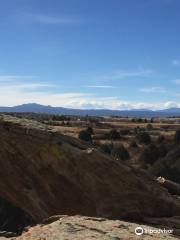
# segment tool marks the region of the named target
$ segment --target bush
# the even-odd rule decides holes
[[[93,128],[92,127],[88,127],[86,130],[88,133],[92,135],[93,134],[94,134]]]
[[[174,181],[178,183],[180,183],[180,148],[175,146],[175,148],[170,150],[166,156],[152,166],[151,170],[151,174],[152,173],[157,176],[162,176],[170,180]]]
[[[146,118],[144,119],[144,123],[147,123],[148,122]]]
[[[144,132],[146,130],[142,127],[140,127],[138,126],[134,128],[134,133],[137,134],[141,132]]]
[[[180,143],[180,130],[177,130],[174,137],[174,141],[177,145],[178,144]]]
[[[150,121],[152,124],[154,121],[154,119],[152,117]]]
[[[100,147],[101,150],[105,153],[110,155],[112,151],[113,147],[113,144],[102,144]]]
[[[152,164],[151,165],[155,163],[159,158],[162,158],[166,156],[168,152],[168,150],[166,146],[164,146],[166,145],[162,143],[158,146],[154,145],[156,144],[151,144],[147,147],[146,147],[142,153],[140,158],[148,164]]]
[[[134,133],[137,134],[141,132],[141,128],[138,126],[134,128]]]
[[[137,121],[138,123],[142,123],[143,121],[143,119],[142,118],[138,118]]]
[[[141,143],[146,144],[150,144],[151,143],[151,139],[150,135],[146,132],[141,132],[137,134],[137,138],[140,144]]]
[[[79,139],[84,140],[82,141],[92,142],[92,138],[90,133],[88,131],[84,130],[83,130],[79,132]]]
[[[135,140],[133,140],[131,141],[129,146],[133,148],[137,148],[138,146]]]
[[[128,129],[121,129],[120,132],[120,134],[125,136],[126,135],[130,133],[130,130]]]
[[[153,165],[152,164],[158,160],[159,156],[159,152],[158,147],[157,147],[153,144],[150,145],[144,149],[140,157],[140,159],[142,159],[145,163],[149,164]]]
[[[111,153],[114,158],[119,160],[120,159],[124,161],[129,159],[130,157],[129,153],[126,148],[122,145],[117,146],[119,147],[113,147],[115,148],[111,151],[113,152]]]
[[[116,129],[112,129],[109,134],[109,139],[113,140],[117,140],[121,138],[120,134]]]
[[[166,156],[167,152],[168,154],[168,149],[166,145],[163,143],[162,143],[158,146],[159,156],[159,157],[163,157]]]
[[[161,143],[165,141],[165,137],[163,135],[159,135],[161,136],[158,136],[157,143]]]
[[[147,123],[146,129],[149,131],[153,129],[153,125],[149,123],[148,125]]]

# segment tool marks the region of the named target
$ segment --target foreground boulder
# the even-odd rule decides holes
[[[15,240],[35,240],[39,239],[48,240],[58,240],[56,239],[65,240],[121,240],[119,239],[128,240],[144,239],[147,240],[154,239],[173,240],[178,238],[167,233],[158,233],[158,229],[145,225],[139,225],[134,223],[130,223],[123,221],[115,220],[117,221],[98,218],[85,217],[77,216],[70,217],[68,216],[56,216],[56,221],[53,222],[53,218],[48,222],[44,225],[38,225],[30,229]],[[144,231],[149,229],[154,232],[145,233],[140,236],[135,234],[135,229],[140,226]],[[166,230],[171,230],[171,228],[167,228]]]
[[[49,129],[45,126],[33,121],[21,120],[3,115],[0,125],[0,195],[16,206],[21,208],[32,217],[35,222],[39,222],[50,216],[59,214],[72,215],[78,214],[83,215],[104,217],[114,219],[121,219],[143,221],[144,217],[170,217],[176,215],[180,215],[180,201],[176,198],[174,198],[149,175],[142,171],[134,169],[117,161],[113,161],[107,156],[94,149],[89,153],[89,146],[73,138],[62,135]]]
[[[168,190],[168,192],[174,195],[180,196],[180,184],[164,178],[165,177],[158,177],[157,179],[158,183],[162,185],[162,186]]]

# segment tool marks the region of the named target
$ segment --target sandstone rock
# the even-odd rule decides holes
[[[145,225],[140,225],[133,223],[129,223],[124,221],[114,220],[110,220],[99,218],[84,217],[80,216],[59,216],[59,220],[56,219],[56,221],[52,223],[45,225],[38,225],[32,228],[21,236],[16,238],[16,240],[137,240],[141,239],[150,240],[160,239],[167,240],[171,240],[178,239],[177,237],[166,233],[162,234],[163,233],[146,233],[141,236],[137,236],[135,233],[135,229],[138,227],[145,229],[157,230],[156,228]]]
[[[173,229],[173,233],[180,236],[180,216],[172,216],[174,217],[166,218],[146,218],[144,219],[146,222],[147,223],[155,225],[156,227],[165,228],[163,227],[168,227],[169,229]]]
[[[0,195],[29,214],[36,222],[40,222],[44,219],[57,214],[73,215],[77,214],[104,217],[114,219],[121,219],[141,221],[146,217],[170,217],[174,215],[180,215],[180,201],[169,194],[167,190],[163,188],[149,175],[144,171],[139,170],[111,159],[107,156],[95,149],[89,155],[83,150],[88,150],[89,146],[78,140],[53,131],[45,126],[34,121],[27,121],[10,117],[4,116],[4,120],[1,120],[0,125],[1,130],[0,135]]]
[[[174,195],[178,195],[179,197],[180,193],[180,184],[174,182],[167,179],[161,177],[161,179],[159,178],[157,179],[160,185],[167,189],[169,193],[173,194]]]

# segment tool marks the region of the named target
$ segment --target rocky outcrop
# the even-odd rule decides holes
[[[158,229],[156,228],[145,225],[139,225],[134,223],[130,223],[123,221],[115,220],[109,220],[101,218],[96,218],[76,216],[56,216],[56,218],[50,220],[44,225],[38,225],[30,229],[15,240],[35,240],[39,239],[48,240],[55,240],[59,239],[64,240],[122,240],[120,239],[127,240],[137,240],[142,238],[146,240],[154,239],[173,240],[178,238],[165,232],[166,233],[158,233]],[[143,233],[141,237],[135,234],[135,229],[140,226],[144,230],[144,235]],[[146,231],[150,230],[155,232],[145,232]],[[171,228],[167,228],[166,231],[171,230]]]
[[[83,215],[104,217],[112,219],[123,219],[137,221],[142,221],[146,217],[170,217],[174,215],[180,215],[180,201],[172,196],[154,180],[152,176],[143,171],[138,170],[117,161],[113,161],[107,156],[95,149],[89,153],[89,146],[73,138],[62,135],[36,122],[27,120],[12,118],[8,116],[3,116],[0,123],[0,195],[16,206],[21,208],[32,217],[35,222],[40,222],[45,218],[58,214],[73,215],[78,214]]]
[[[165,177],[158,177],[157,180],[159,184],[168,190],[168,192],[174,195],[180,196],[180,184],[177,183],[164,178]]]

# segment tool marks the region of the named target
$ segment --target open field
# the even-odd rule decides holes
[[[87,116],[85,117],[69,116],[47,115],[35,114],[26,116],[26,114],[12,114],[19,117],[23,117],[35,119],[45,124],[56,131],[68,136],[79,138],[88,142],[92,148],[97,148],[109,155],[114,159],[119,160],[126,160],[127,163],[145,168],[151,168],[152,163],[165,156],[171,149],[174,142],[175,134],[180,128],[180,118],[148,118],[150,119],[142,118],[132,118],[110,117],[91,117]],[[80,137],[81,132],[86,132],[90,127],[90,139],[84,139]],[[127,152],[125,157],[121,156],[121,153],[117,153],[122,146]],[[149,159],[146,155],[150,155],[152,150],[153,160]],[[149,139],[139,139],[145,135]],[[160,154],[156,153],[160,150]],[[114,134],[118,136],[113,136]]]

